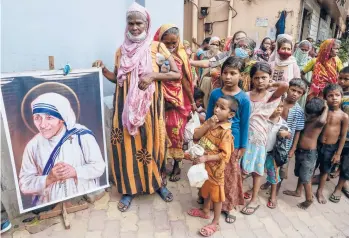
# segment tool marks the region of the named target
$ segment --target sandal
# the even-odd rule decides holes
[[[257,209],[258,211],[258,207],[259,209],[260,205],[255,206],[257,207],[254,207],[247,205],[241,210],[241,214],[242,213],[246,215],[250,215],[254,214]],[[253,210],[250,212],[248,212],[248,210]]]
[[[205,219],[209,219],[210,217],[210,215],[206,215],[201,209],[195,208],[190,209],[187,213],[188,213],[188,215],[195,217],[197,217]]]
[[[200,229],[200,234],[205,237],[207,237],[211,236],[217,231],[220,229],[219,225],[213,224],[209,224],[211,225],[204,226],[204,227]]]
[[[173,194],[165,187],[161,187],[161,188],[157,190],[157,192],[162,199],[166,202],[172,202],[173,200]]]
[[[124,194],[126,195],[122,195],[121,201],[120,199],[118,206],[118,210],[121,212],[123,212],[127,211],[130,206],[133,199],[133,196],[132,195]]]
[[[236,221],[236,216],[229,214],[231,213],[227,211],[223,211],[224,216],[225,214],[225,219],[226,223],[232,224],[233,223]]]
[[[334,203],[338,203],[340,201],[341,197],[341,195],[337,196],[333,194],[335,193],[332,193],[329,199],[330,201]]]
[[[269,197],[269,200],[267,204],[267,207],[271,209],[275,209],[277,206],[277,201],[273,202]]]

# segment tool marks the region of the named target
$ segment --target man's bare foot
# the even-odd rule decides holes
[[[320,204],[326,204],[327,202],[326,198],[323,196],[322,192],[317,191],[316,195],[317,199]]]
[[[318,185],[320,182],[320,175],[315,175],[314,177],[313,175],[312,181],[312,185]],[[328,176],[326,181],[330,181],[330,177]]]
[[[284,193],[283,194],[290,196],[297,197],[301,197],[301,194],[296,191],[286,190],[282,192]]]
[[[302,209],[305,210],[309,208],[313,202],[311,199],[311,201],[307,201],[307,200],[303,202],[298,204],[297,206]]]
[[[269,188],[271,185],[272,184],[267,181],[266,183],[262,184],[260,188],[261,190],[265,190]]]

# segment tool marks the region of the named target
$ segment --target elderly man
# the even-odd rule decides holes
[[[76,117],[68,99],[59,94],[53,93],[47,93],[39,96],[31,103],[34,123],[39,132],[29,141],[24,150],[22,164],[19,176],[19,185],[23,194],[28,195],[33,195],[32,207],[38,205],[60,200],[65,198],[92,191],[99,187],[99,177],[105,172],[105,163],[102,156],[101,151],[92,132],[82,125],[76,124]]]

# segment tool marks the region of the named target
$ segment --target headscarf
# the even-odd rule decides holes
[[[184,68],[184,72],[181,70],[182,66],[178,67],[181,72],[182,75],[185,74],[191,86],[192,86],[193,78],[191,68],[189,61],[188,56],[182,43],[181,42],[179,36],[178,39],[178,45],[175,51],[178,55],[172,54],[178,66],[178,62],[176,61],[181,61],[183,64]],[[165,83],[163,85],[164,97],[175,106],[179,107],[183,106],[183,96],[177,96],[180,95],[180,91],[182,90],[181,86],[178,86],[170,81],[171,82]],[[164,24],[159,28],[155,34],[154,38],[154,42],[155,41],[161,42],[161,40],[165,32],[172,28],[179,28],[174,24]],[[184,110],[180,110],[185,112],[189,115],[191,109],[189,106],[188,108],[184,108]],[[180,59],[177,58],[179,57]]]
[[[309,52],[311,51],[312,47],[311,43],[309,41],[305,40],[304,40],[300,42],[296,50],[295,51],[294,56],[297,62],[297,64],[301,69],[307,64],[310,59]],[[309,47],[309,50],[307,52],[303,52],[301,49],[302,45],[303,47],[305,45]]]
[[[185,49],[179,38],[178,39],[178,45],[176,51],[176,52],[183,62],[185,70],[189,80],[192,81],[191,67],[189,63],[188,57],[186,53]],[[172,28],[179,28],[174,24],[164,24],[158,29],[154,36],[154,41],[162,42],[161,41],[162,37],[164,33],[168,30]]]
[[[318,93],[322,91],[327,84],[332,83],[336,83],[338,74],[337,71],[336,57],[330,57],[331,51],[335,43],[335,39],[327,39],[321,44],[316,62],[314,66],[312,79],[311,90],[315,93],[319,94]]]
[[[204,52],[204,58],[209,59],[215,56],[220,53],[219,46],[216,46],[212,45],[213,43],[218,41],[219,44],[220,42],[220,38],[215,36],[213,38],[212,36],[209,42],[209,48],[210,48],[209,50]]]
[[[74,128],[76,124],[76,117],[74,112],[68,99],[61,95],[56,93],[46,93],[37,97],[31,104],[32,111],[33,115],[39,113],[44,113],[52,116],[63,121],[68,131]]]
[[[137,132],[139,127],[143,125],[145,121],[145,117],[149,110],[152,101],[152,97],[155,90],[155,86],[153,82],[145,91],[139,89],[138,85],[141,77],[151,73],[153,71],[152,66],[152,61],[150,47],[152,40],[149,30],[151,25],[150,15],[146,9],[137,3],[133,3],[127,11],[127,15],[137,12],[145,16],[147,20],[146,38],[140,42],[133,42],[127,38],[128,30],[126,26],[124,42],[121,47],[121,54],[120,65],[119,65],[117,78],[119,86],[122,87],[124,81],[128,73],[130,73],[130,85],[123,110],[122,117],[123,126],[126,127],[130,135],[135,135]]]
[[[262,41],[259,49],[256,50],[255,54],[258,60],[259,59],[260,59],[268,62],[269,58],[269,54],[267,53],[267,49],[265,49],[264,44],[264,43],[266,40],[270,40],[271,42],[271,38],[267,37],[265,37]]]
[[[275,64],[280,67],[283,67],[288,66],[294,63],[296,63],[296,61],[295,57],[291,55],[288,59],[284,60],[281,59],[277,51],[278,51],[280,43],[282,40],[286,39],[292,42],[293,39],[292,36],[291,36],[287,34],[281,34],[279,35],[278,35],[276,43],[276,48],[272,54],[269,59],[269,62],[271,62],[275,61]]]
[[[185,40],[183,40],[183,46],[186,47],[190,47],[190,45],[189,41]]]

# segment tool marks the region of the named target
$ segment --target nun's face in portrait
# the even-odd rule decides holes
[[[63,121],[59,119],[48,114],[41,113],[37,113],[33,115],[33,120],[36,127],[39,131],[42,136],[47,139],[50,139],[61,131],[64,126],[64,125]]]

